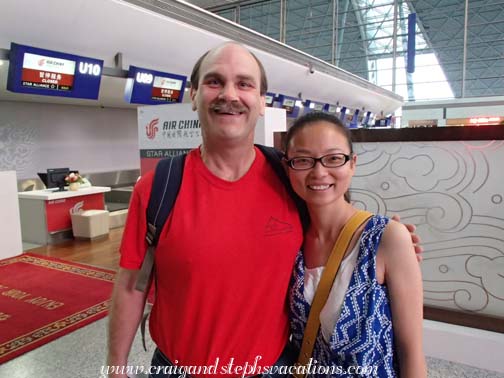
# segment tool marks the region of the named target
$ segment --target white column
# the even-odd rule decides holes
[[[16,256],[22,253],[22,244],[19,207],[17,187],[16,171],[4,171],[0,173],[0,259]]]
[[[272,147],[274,146],[274,132],[287,131],[286,113],[284,109],[276,108],[271,108],[267,107],[265,110],[265,115],[259,118],[256,125],[254,142],[260,144]]]

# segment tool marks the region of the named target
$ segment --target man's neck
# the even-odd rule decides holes
[[[223,148],[222,146],[215,146],[203,143],[200,148],[201,156],[203,162],[214,175],[226,181],[237,181],[246,174],[252,165],[255,159],[255,150],[253,144],[249,144],[237,146],[227,146]]]

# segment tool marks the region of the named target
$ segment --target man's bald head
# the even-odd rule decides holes
[[[200,73],[201,66],[204,61],[208,56],[217,52],[221,49],[227,45],[232,44],[242,47],[245,50],[253,57],[257,64],[259,68],[260,72],[260,93],[263,97],[266,93],[268,88],[267,79],[264,67],[257,57],[251,52],[240,44],[235,42],[226,42],[206,52],[198,59],[193,68],[190,78],[191,86],[193,90],[197,90],[199,85]]]

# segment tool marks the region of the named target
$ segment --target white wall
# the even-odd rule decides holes
[[[18,180],[37,177],[36,172],[45,172],[48,167],[68,167],[86,173],[139,168],[137,118],[135,109],[124,109],[33,103],[0,101],[0,170],[16,170]]]
[[[504,105],[496,105],[492,106],[466,107],[446,108],[446,119],[455,118],[463,118],[478,117],[500,116],[504,115]]]
[[[446,126],[446,119],[495,116],[504,116],[504,96],[495,96],[493,97],[485,97],[447,100],[441,101],[420,101],[413,103],[405,104],[402,109],[402,114],[401,127],[407,127],[409,120],[423,120],[438,119],[438,126]]]
[[[408,109],[403,107],[401,123],[401,127],[408,127],[408,121],[413,120],[425,120],[438,119],[438,125],[446,125],[446,120],[443,119],[443,108],[433,109]]]
[[[20,216],[18,200],[16,172],[12,171],[8,171],[4,172],[0,171],[0,224],[2,225],[0,228],[0,259],[16,256],[22,253],[21,229],[20,220]]]
[[[423,332],[424,338],[424,351],[426,356],[447,360],[483,369],[504,373],[504,366],[500,351],[504,350],[504,334],[439,322],[424,320]]]

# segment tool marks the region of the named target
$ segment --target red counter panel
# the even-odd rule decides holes
[[[104,210],[104,193],[95,193],[97,194],[86,195],[75,197],[52,200],[46,201],[47,232],[54,232],[72,228],[71,219],[71,213],[74,212],[81,210],[87,210],[95,209]]]

